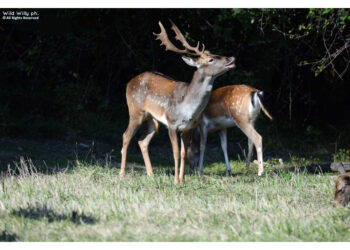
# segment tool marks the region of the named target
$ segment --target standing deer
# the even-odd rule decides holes
[[[263,171],[262,137],[258,134],[254,128],[254,123],[261,109],[272,121],[272,117],[264,107],[262,101],[263,92],[261,91],[246,85],[233,85],[220,88],[212,92],[209,102],[199,121],[199,125],[194,130],[191,143],[187,153],[187,158],[190,163],[191,168],[197,166],[199,160],[199,173],[202,173],[204,155],[207,137],[208,132],[213,132],[219,130],[221,145],[224,154],[226,166],[226,175],[229,175],[231,170],[227,153],[227,128],[235,126],[239,127],[245,134],[248,138],[248,153],[246,167],[248,169],[251,160],[253,144],[256,148],[259,166],[258,175],[261,176]]]
[[[184,179],[184,169],[186,153],[193,129],[197,123],[198,118],[208,103],[214,80],[218,76],[235,67],[235,57],[226,57],[212,54],[208,51],[204,50],[204,44],[199,51],[199,41],[196,47],[190,46],[176,25],[170,19],[176,40],[181,42],[185,49],[179,49],[171,43],[161,22],[159,24],[161,31],[159,34],[153,33],[156,37],[156,39],[161,41],[161,45],[165,45],[165,49],[181,54],[186,54],[193,57],[182,56],[182,59],[189,65],[197,68],[190,83],[176,81],[158,73],[145,72],[133,78],[127,85],[126,92],[126,96],[129,113],[129,124],[123,136],[122,156],[120,176],[125,176],[127,150],[131,139],[137,130],[143,122],[147,121],[147,128],[145,132],[138,141],[145,164],[148,176],[152,176],[153,172],[148,151],[148,146],[151,140],[158,128],[160,122],[167,126],[172,147],[175,166],[175,172],[174,183],[182,183]],[[178,145],[177,132],[181,132],[181,152],[180,175],[178,172],[178,166],[179,150]]]

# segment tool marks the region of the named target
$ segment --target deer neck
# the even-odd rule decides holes
[[[192,96],[197,96],[200,98],[203,96],[208,95],[210,96],[211,91],[214,80],[214,76],[205,74],[204,69],[199,68],[196,72],[195,72],[191,81],[189,85],[188,86],[188,93],[187,97],[190,98],[194,97]]]
[[[205,108],[208,103],[215,78],[214,76],[209,76],[204,73],[204,69],[198,69],[194,74],[193,78],[189,85],[187,86],[186,93],[184,96],[182,101],[178,103],[177,108],[178,116],[179,118],[176,125],[179,130],[185,130],[193,128],[194,125]]]

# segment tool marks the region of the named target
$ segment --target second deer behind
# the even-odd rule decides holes
[[[199,164],[199,173],[202,172],[205,148],[208,132],[219,131],[222,149],[224,153],[226,168],[226,176],[230,173],[231,170],[228,158],[227,149],[227,128],[236,126],[240,128],[244,134],[248,137],[248,154],[246,166],[248,170],[252,153],[253,143],[256,149],[259,167],[258,172],[258,176],[262,175],[263,169],[262,136],[254,129],[254,123],[261,109],[272,121],[272,117],[264,107],[262,101],[263,92],[247,85],[233,85],[229,86],[223,87],[212,92],[208,105],[200,118],[198,127],[195,129],[190,147],[188,149],[188,157],[191,167],[195,167]]]

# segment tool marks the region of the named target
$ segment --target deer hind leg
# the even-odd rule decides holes
[[[229,176],[231,173],[231,168],[229,162],[227,151],[227,129],[225,128],[219,131],[220,140],[222,149],[224,154],[226,166],[226,176]]]
[[[138,142],[139,146],[141,150],[145,165],[148,177],[153,175],[153,172],[151,162],[149,156],[148,147],[150,142],[154,136],[156,131],[156,124],[154,123],[158,122],[153,120],[154,119],[149,119],[147,122],[147,128],[143,135],[140,138]]]
[[[190,143],[192,132],[192,130],[184,132],[181,135],[181,158],[180,171],[179,182],[183,184],[184,178],[185,169],[186,153]]]
[[[253,141],[248,138],[248,153],[246,161],[246,170],[248,171],[250,164],[253,151],[252,152],[253,148]]]
[[[206,145],[208,131],[205,125],[204,126],[200,126],[200,153],[199,166],[198,173],[200,174],[202,173],[204,158],[204,156]]]
[[[243,123],[245,124],[238,124],[241,129],[246,135],[250,141],[252,141],[255,147],[257,152],[258,164],[258,176],[261,176],[263,172],[263,162],[262,143],[262,137],[257,133],[252,124],[248,123]],[[249,159],[249,158],[250,157],[246,158]],[[249,157],[249,152],[248,155]]]
[[[177,134],[175,129],[169,128],[169,136],[171,141],[173,152],[175,168],[175,171],[174,184],[178,184],[179,182],[178,164],[179,156],[179,150],[178,143]]]
[[[141,117],[137,119],[130,119],[129,122],[128,126],[126,130],[123,135],[123,144],[121,152],[122,156],[120,175],[122,177],[125,177],[126,161],[128,147],[132,138],[135,134],[141,125],[143,121],[142,117]]]

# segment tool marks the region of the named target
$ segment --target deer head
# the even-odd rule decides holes
[[[172,25],[171,29],[176,33],[175,39],[181,42],[185,49],[180,49],[175,46],[169,39],[165,29],[160,21],[159,24],[161,31],[159,34],[153,33],[157,38],[156,39],[161,41],[161,45],[164,45],[166,50],[172,51],[180,54],[184,54],[188,56],[182,56],[182,58],[188,66],[192,66],[202,70],[205,75],[212,76],[216,77],[235,67],[235,57],[229,57],[221,56],[213,54],[206,50],[203,43],[201,51],[200,48],[200,42],[198,42],[196,47],[190,46],[177,26],[170,20]]]

